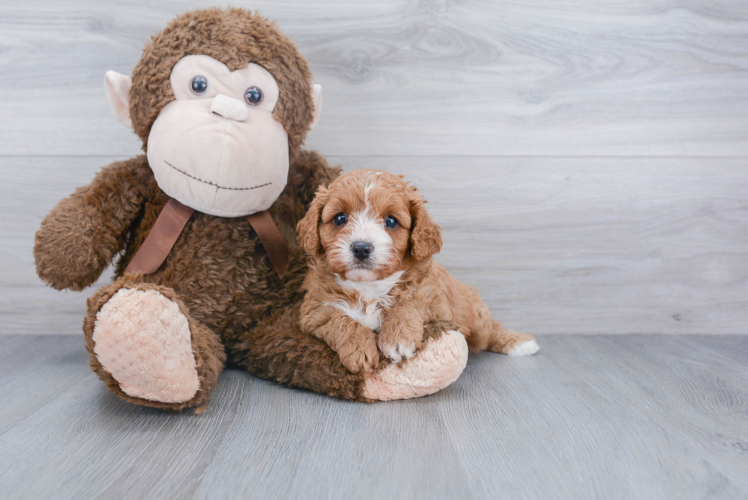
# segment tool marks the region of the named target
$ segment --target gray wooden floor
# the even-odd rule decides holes
[[[86,365],[86,355],[80,336],[0,336],[0,385],[4,399],[0,409],[0,489],[2,498],[341,498],[409,498],[726,499],[748,498],[748,336],[546,336],[539,339],[543,349],[535,357],[511,358],[487,353],[472,357],[457,383],[430,398],[370,405],[346,402],[261,381],[240,370],[223,373],[209,410],[198,417],[190,412],[172,414],[125,404],[107,391]]]

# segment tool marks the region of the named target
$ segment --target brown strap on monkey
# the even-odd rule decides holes
[[[268,211],[266,210],[245,217],[258,236],[264,247],[279,277],[283,278],[287,270],[290,259],[288,245],[282,236]]]
[[[125,270],[126,273],[137,273],[150,274],[154,272],[163,264],[187,223],[195,210],[182,204],[171,197],[158,217],[145,240]],[[290,258],[287,244],[281,235],[268,211],[258,213],[246,217],[248,221],[260,239],[278,275],[282,278],[287,270]]]
[[[166,259],[188,221],[194,212],[192,208],[186,206],[171,197],[162,210],[145,240],[125,270],[126,273],[137,273],[150,274],[156,271]]]

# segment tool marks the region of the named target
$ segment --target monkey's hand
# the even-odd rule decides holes
[[[403,301],[394,307],[386,316],[378,334],[378,347],[386,357],[396,363],[414,357],[417,349],[421,347],[423,343],[424,330],[423,317],[419,307],[413,301]]]
[[[80,290],[94,283],[116,254],[123,250],[130,225],[140,212],[152,180],[152,173],[143,155],[123,162],[116,162],[102,169],[90,185],[79,188],[69,197],[61,201],[44,219],[35,237],[34,254],[38,276],[46,283],[56,289]]]

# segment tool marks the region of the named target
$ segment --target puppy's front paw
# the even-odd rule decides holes
[[[415,342],[399,342],[395,344],[384,344],[380,342],[380,348],[383,354],[394,362],[397,363],[405,359],[409,359],[415,356]]]
[[[379,361],[379,352],[377,347],[375,334],[370,329],[365,329],[366,331],[358,331],[346,340],[339,350],[338,354],[344,366],[353,373],[358,373],[362,371],[365,373],[370,373],[378,367]]]
[[[396,324],[384,324],[379,332],[378,344],[379,348],[386,357],[396,363],[414,357],[417,349],[422,346],[423,332],[423,324],[413,325],[405,323],[400,323]]]

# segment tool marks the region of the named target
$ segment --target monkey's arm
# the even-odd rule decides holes
[[[34,254],[38,276],[46,283],[56,289],[80,290],[94,283],[116,254],[123,249],[131,224],[140,213],[153,179],[145,155],[127,160],[113,163],[102,169],[88,186],[78,188],[71,196],[62,200],[44,219],[35,237]]]
[[[315,151],[302,150],[296,159],[290,167],[289,176],[289,184],[293,184],[294,192],[298,194],[305,206],[308,206],[312,201],[317,190],[320,186],[327,186],[341,174],[341,167],[330,167],[325,158]]]
[[[354,373],[362,372],[369,373],[378,366],[379,358],[379,353],[376,342],[376,335],[371,329],[364,326],[354,320],[335,307],[312,300],[307,297],[301,305],[300,327],[303,332],[310,334],[324,341],[338,354],[343,365],[350,371]]]

